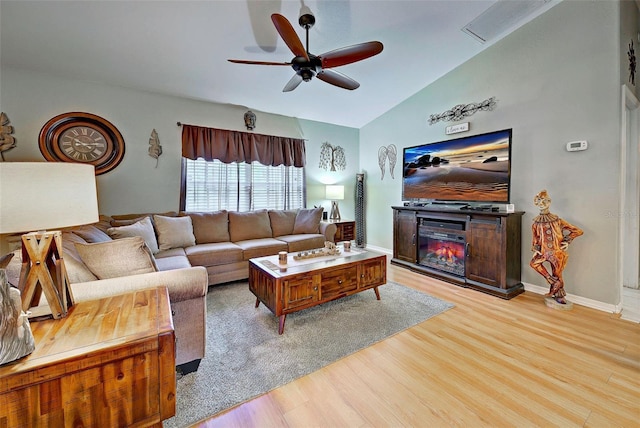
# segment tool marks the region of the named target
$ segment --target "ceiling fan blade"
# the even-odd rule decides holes
[[[276,13],[271,15],[272,22],[273,22],[276,29],[284,41],[295,56],[303,57],[309,62],[309,58],[305,48],[297,34],[288,20],[282,15]]]
[[[260,61],[240,60],[232,59],[228,59],[229,62],[243,64],[260,65],[264,65],[291,66],[291,62],[274,62]]]
[[[317,78],[325,82],[345,89],[352,90],[357,89],[360,85],[358,82],[343,74],[334,70],[323,70],[315,74]]]
[[[348,64],[369,58],[378,54],[383,51],[383,43],[376,41],[372,41],[341,48],[319,55],[320,60],[321,59],[323,68],[330,68]]]
[[[283,89],[283,92],[288,92],[292,91],[296,88],[297,88],[299,84],[303,81],[303,79],[300,75],[296,73],[289,81],[285,86]]]

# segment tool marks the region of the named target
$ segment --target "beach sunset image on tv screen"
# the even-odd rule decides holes
[[[403,199],[427,199],[451,201],[480,202],[509,202],[511,129],[417,146],[404,149],[403,190]]]

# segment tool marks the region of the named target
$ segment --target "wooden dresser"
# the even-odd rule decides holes
[[[19,360],[0,366],[0,427],[62,427],[161,426],[163,420],[175,414],[176,375],[175,368],[175,338],[167,288],[161,287],[98,300],[78,303],[71,309],[68,316],[61,319],[30,322],[37,348],[32,354]]]

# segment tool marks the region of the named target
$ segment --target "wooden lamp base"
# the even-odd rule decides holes
[[[27,314],[29,309],[38,305],[43,291],[52,313],[34,311],[29,315],[29,319],[43,317],[59,319],[66,316],[69,308],[75,305],[62,255],[62,239],[60,231],[48,231],[46,232],[33,232],[22,235],[22,265],[19,284],[19,288],[21,292],[22,308]]]
[[[330,219],[333,220],[340,220],[341,218],[338,206],[338,202],[336,201],[332,201],[332,207],[330,215]]]

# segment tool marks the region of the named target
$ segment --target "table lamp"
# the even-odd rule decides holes
[[[337,200],[344,200],[344,185],[326,185],[326,199],[331,200],[332,202],[332,207],[330,215],[330,220],[340,220],[340,214]]]
[[[69,308],[73,306],[74,301],[64,263],[61,232],[57,230],[49,230],[97,222],[99,218],[94,166],[85,164],[33,162],[0,162],[0,234],[28,232],[22,235],[22,265],[19,283],[23,310],[27,312],[31,307],[38,306],[43,291],[54,318],[66,317]],[[34,312],[30,318],[39,316],[44,314]]]

